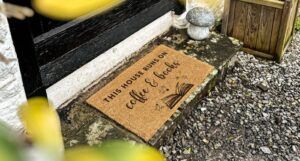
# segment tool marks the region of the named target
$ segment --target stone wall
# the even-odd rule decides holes
[[[18,130],[22,127],[17,116],[17,109],[20,105],[26,101],[26,96],[24,90],[16,54],[11,37],[9,28],[8,23],[6,17],[2,14],[0,14],[0,121],[4,122],[10,126]],[[2,3],[2,0],[0,0],[0,3]]]

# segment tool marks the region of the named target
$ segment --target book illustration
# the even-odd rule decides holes
[[[183,83],[177,83],[176,85],[175,94],[174,94],[169,95],[165,97],[161,100],[171,109],[173,109],[178,102],[185,96],[194,85],[193,84]]]

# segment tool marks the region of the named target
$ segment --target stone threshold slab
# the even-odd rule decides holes
[[[189,39],[185,30],[179,30],[171,28],[168,32],[150,42],[133,55],[135,56],[130,59],[121,67],[108,76],[98,81],[97,85],[89,89],[88,91],[81,94],[73,101],[64,108],[59,111],[62,123],[63,134],[66,147],[69,147],[80,144],[87,144],[92,145],[97,144],[106,139],[120,139],[131,140],[139,142],[145,142],[144,140],[124,128],[117,123],[106,116],[86,103],[85,101],[95,93],[115,78],[135,62],[153,50],[153,49],[162,44],[191,56],[214,66],[218,70],[213,70],[201,85],[183,102],[175,113],[159,130],[147,143],[157,147],[167,140],[170,135],[174,132],[176,125],[180,124],[182,118],[192,112],[195,105],[214,87],[216,82],[220,81],[226,73],[226,71],[235,59],[235,55],[239,50],[241,45],[236,40],[214,33],[212,35],[210,39],[203,41],[194,41]]]

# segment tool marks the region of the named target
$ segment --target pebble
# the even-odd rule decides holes
[[[201,140],[206,144],[208,144],[210,142],[206,139]]]
[[[191,154],[191,148],[188,148],[184,150],[183,153],[183,154],[187,155]]]
[[[265,147],[260,147],[260,149],[263,153],[267,154],[271,154],[271,150],[267,147],[263,146]]]
[[[265,83],[260,83],[257,85],[258,87],[259,88],[264,92],[267,92],[269,88]]]
[[[297,148],[294,144],[292,147],[292,150],[295,152],[297,152]]]

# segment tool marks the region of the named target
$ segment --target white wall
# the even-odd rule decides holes
[[[3,121],[12,127],[18,130],[22,127],[17,116],[17,109],[20,105],[26,101],[26,97],[23,86],[22,80],[15,50],[12,41],[6,17],[0,13],[0,41],[4,41],[0,43],[0,54],[6,58],[4,59],[8,59],[11,61],[7,64],[0,60],[0,121],[4,122]],[[2,3],[2,0],[0,0],[0,3]]]

